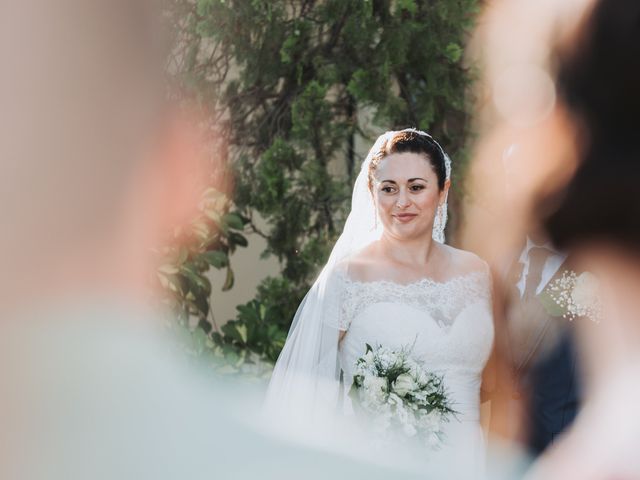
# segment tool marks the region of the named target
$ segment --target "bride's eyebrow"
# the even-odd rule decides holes
[[[427,180],[420,177],[416,177],[412,178],[407,179],[407,183],[409,183],[419,180],[426,182],[427,183],[429,182]],[[383,180],[382,180],[379,182],[380,184],[385,183],[390,183],[396,185],[397,185],[397,182],[393,180],[387,179]]]

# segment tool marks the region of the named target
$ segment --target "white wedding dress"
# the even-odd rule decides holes
[[[362,282],[353,280],[343,271],[338,274],[338,281],[341,285],[341,329],[346,331],[338,350],[346,390],[351,386],[355,361],[365,353],[365,345],[383,345],[394,350],[413,345],[412,356],[423,363],[426,370],[442,375],[454,410],[459,413],[444,426],[443,446],[434,452],[428,452],[428,461],[433,464],[434,472],[446,473],[446,478],[479,478],[483,476],[485,449],[483,435],[479,421],[481,375],[491,351],[494,334],[490,296],[490,279],[488,271],[477,271],[442,282],[424,279],[406,285],[383,280]],[[344,411],[350,412],[350,398],[344,394]]]
[[[390,131],[378,137],[362,165],[354,186],[351,212],[325,266],[298,308],[282,352],[275,366],[265,398],[264,419],[275,430],[291,438],[348,454],[352,453],[377,462],[407,466],[414,458],[405,461],[390,451],[379,456],[379,448],[368,448],[371,440],[367,434],[362,435],[348,395],[356,360],[365,353],[366,344],[398,349],[413,346],[412,354],[428,371],[442,375],[454,410],[459,413],[444,426],[443,447],[434,452],[420,447],[419,456],[427,460],[409,468],[429,478],[477,478],[482,476],[485,450],[479,418],[481,375],[490,353],[493,340],[493,328],[489,270],[476,271],[441,282],[425,279],[403,285],[386,280],[362,281],[349,275],[348,266],[351,258],[382,237],[384,230],[369,187],[369,174],[373,159],[383,155],[387,144],[398,132]],[[447,178],[451,179],[451,161],[440,145],[428,133],[406,128],[402,133],[420,136],[439,150]],[[448,209],[445,200],[434,219],[432,239],[443,244]]]

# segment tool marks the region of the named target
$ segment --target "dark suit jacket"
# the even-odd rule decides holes
[[[555,440],[557,436],[571,424],[577,414],[581,396],[578,371],[577,358],[573,335],[567,330],[552,349],[534,363],[525,373],[522,380],[529,399],[528,420],[528,446],[534,454],[539,454]],[[556,319],[562,322],[565,319]]]
[[[507,327],[509,331],[513,361],[519,389],[527,403],[527,419],[528,445],[533,454],[539,454],[556,439],[558,435],[570,425],[577,413],[580,403],[581,393],[576,351],[572,325],[570,321],[561,317],[554,317],[548,314],[538,297],[530,302],[523,301],[514,283],[507,311]],[[551,281],[560,276],[567,266],[565,261]]]

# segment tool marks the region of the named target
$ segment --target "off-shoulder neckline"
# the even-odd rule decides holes
[[[445,280],[436,280],[432,278],[425,277],[406,283],[402,283],[387,279],[369,280],[357,280],[350,278],[347,272],[343,270],[339,271],[344,281],[350,284],[365,286],[379,285],[396,287],[401,288],[410,288],[420,286],[445,286],[459,282],[465,281],[478,278],[486,277],[486,271],[482,270],[476,270],[463,274],[457,275]]]

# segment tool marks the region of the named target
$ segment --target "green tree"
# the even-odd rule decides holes
[[[276,255],[282,265],[282,276],[266,279],[259,287],[255,301],[239,308],[238,316],[217,341],[275,359],[295,310],[326,258],[346,217],[352,184],[360,161],[354,148],[357,135],[372,141],[371,134],[359,121],[361,111],[374,112],[373,123],[390,128],[416,127],[433,133],[459,164],[463,151],[468,125],[465,96],[470,76],[461,61],[463,43],[477,11],[478,0],[196,0],[173,0],[171,11],[180,31],[174,73],[177,81],[204,109],[208,109],[231,146],[236,188],[234,201],[249,231],[264,237],[268,244],[264,255]],[[259,215],[269,226],[261,230],[254,221]]]

